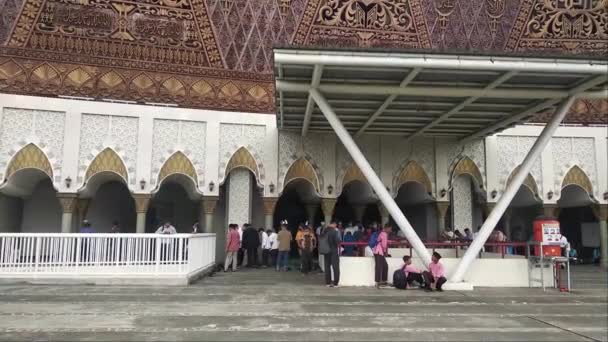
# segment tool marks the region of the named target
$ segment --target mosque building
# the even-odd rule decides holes
[[[182,233],[199,221],[205,232],[217,233],[217,259],[222,261],[226,227],[229,222],[271,228],[286,218],[289,222],[395,222],[355,158],[326,119],[326,109],[304,82],[330,96],[326,99],[420,239],[434,242],[444,229],[478,229],[509,186],[544,127],[550,121],[558,101],[538,101],[574,91],[601,91],[606,88],[606,77],[563,72],[474,70],[424,68],[362,67],[348,60],[400,56],[444,56],[467,60],[501,58],[554,59],[556,64],[604,61],[608,45],[608,13],[606,0],[42,0],[0,0],[0,232],[77,232],[85,219],[99,232],[109,232],[114,221],[120,222],[121,232],[151,233],[168,220]],[[540,214],[556,217],[570,242],[588,253],[601,247],[602,261],[608,265],[608,99],[599,96],[576,99],[496,225],[512,240],[529,240],[533,221]],[[289,63],[326,53],[319,61],[343,55],[347,65]],[[484,97],[436,93],[449,86],[484,90]],[[439,89],[425,94],[396,89]]]

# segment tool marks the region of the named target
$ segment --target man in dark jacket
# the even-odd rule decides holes
[[[252,225],[247,225],[243,232],[242,244],[243,248],[247,250],[247,267],[257,267],[257,262],[258,258],[257,253],[258,247],[260,246],[260,242],[259,235],[256,229]]]
[[[328,287],[338,287],[340,275],[339,260],[341,238],[335,222],[332,222],[323,230],[319,239],[319,252],[323,254],[324,260],[325,282]],[[332,269],[333,271],[333,282],[332,279]]]

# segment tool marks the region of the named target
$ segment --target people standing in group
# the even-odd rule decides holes
[[[316,238],[314,234],[309,226],[304,226],[304,232],[301,237],[301,240],[298,241],[298,244],[302,252],[301,256],[302,260],[302,273],[307,274],[312,271],[313,261],[313,252],[316,247],[317,243]]]
[[[232,266],[232,271],[236,272],[237,270],[238,252],[240,248],[240,238],[237,224],[229,224],[229,227],[226,240],[226,249],[225,247],[226,256],[224,266],[224,272],[227,272],[231,264]]]
[[[356,242],[354,235],[350,232],[352,231],[347,231],[345,235],[344,234],[343,242],[346,243],[351,243],[348,245],[344,245],[344,250],[342,254],[342,255],[347,256],[354,256],[354,251],[355,247],[352,243]]]
[[[246,266],[249,268],[253,267],[257,267],[257,257],[258,247],[261,245],[258,232],[252,225],[247,225],[247,228],[243,230],[242,246],[246,251],[247,258],[247,262]]]
[[[275,267],[276,267],[277,263],[278,251],[279,243],[278,239],[278,235],[275,229],[270,229],[267,231],[268,237],[268,243],[270,246],[270,260],[268,266]]]
[[[432,291],[433,287],[438,291],[442,291],[442,286],[446,281],[444,267],[442,263],[440,263],[441,255],[435,251],[432,255],[432,260],[428,267],[428,271],[423,271],[422,275],[424,279],[427,291]]]
[[[335,222],[331,222],[322,232],[319,241],[319,253],[323,255],[324,260],[325,282],[327,287],[338,287],[339,285],[340,274],[339,259],[339,253],[341,238]],[[332,272],[333,274],[333,280],[332,277]]]
[[[264,269],[265,268],[269,266],[269,260],[271,247],[271,243],[270,241],[268,232],[266,231],[262,228],[259,229],[261,240],[262,256],[262,260],[261,265]]]
[[[387,254],[388,256],[388,235],[392,228],[388,223],[378,234],[375,246],[372,248],[374,256],[375,264],[375,277],[376,287],[386,286],[388,277],[388,265],[386,259]]]
[[[277,236],[278,242],[278,257],[276,269],[278,271],[288,271],[288,264],[289,254],[291,247],[291,242],[293,239],[291,232],[287,229],[288,225],[287,221],[281,222],[281,227],[280,231]]]

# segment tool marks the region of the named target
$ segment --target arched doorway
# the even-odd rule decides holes
[[[403,184],[399,189],[395,200],[398,205],[416,232],[417,235],[422,239],[435,240],[437,237],[437,215],[434,203],[434,199],[428,194],[424,185],[417,182],[410,181]],[[393,221],[393,226],[395,225]]]
[[[320,199],[313,185],[305,179],[293,179],[286,185],[277,202],[273,218],[273,226],[277,228],[282,220],[287,220],[291,229],[295,231],[300,223],[311,221],[311,216],[315,216],[313,222],[308,222],[313,226],[322,221],[323,214],[320,208]],[[311,211],[311,206],[314,210]]]
[[[369,223],[373,220],[379,223],[379,213],[376,204],[379,201],[368,183],[357,179],[347,183],[342,187],[342,191],[337,200],[334,213],[334,220],[343,223],[344,225],[360,223]],[[372,206],[376,207],[376,209],[368,208]]]
[[[539,194],[538,186],[533,176],[529,173],[511,202],[507,210],[497,225],[503,232],[510,241],[527,241],[533,233],[533,220],[541,213],[542,203]],[[519,169],[519,166],[511,172],[505,187],[511,183],[512,179]]]
[[[462,233],[466,228],[470,228],[475,233],[484,221],[484,212],[483,208],[486,202],[485,192],[483,189],[483,178],[479,169],[473,160],[467,157],[463,157],[455,166],[452,172],[451,182],[450,186],[451,190],[450,195],[451,225],[451,229],[458,230]]]
[[[90,222],[95,232],[104,233],[109,233],[114,222],[118,222],[122,233],[135,233],[136,229],[136,214],[134,201],[124,179],[116,173],[106,171],[97,173],[90,178],[85,187],[79,194],[79,198],[89,199],[88,209],[83,218]]]
[[[14,155],[7,167],[5,180],[0,189],[0,231],[7,232],[61,232],[61,223],[62,209],[57,198],[57,194],[52,182],[53,174],[51,164],[46,155],[36,144],[28,144]]]
[[[154,195],[151,201],[146,218],[146,232],[152,233],[165,222],[170,222],[176,229],[180,233],[188,233],[195,222],[199,221],[199,206],[200,194],[196,191],[196,186],[192,179],[183,174],[175,173],[163,179],[158,190]]]
[[[580,258],[584,260],[591,260],[593,255],[594,249],[600,249],[599,226],[599,222],[593,211],[594,202],[591,198],[586,190],[580,186],[575,184],[571,184],[566,186],[562,189],[560,198],[557,202],[559,210],[557,217],[560,223],[560,228],[562,233],[568,240],[572,247],[576,249]]]

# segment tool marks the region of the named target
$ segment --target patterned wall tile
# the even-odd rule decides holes
[[[251,179],[251,175],[249,171],[244,169],[236,169],[231,172],[229,176],[228,187],[228,210],[227,217],[228,223],[235,223],[241,226],[242,224],[251,222],[251,214],[252,198],[251,194],[252,188]]]
[[[265,176],[264,167],[264,161],[268,153],[265,149],[266,126],[258,125],[228,124],[221,124],[220,126],[219,171],[220,179],[224,179],[227,164],[234,153],[241,147],[245,147],[252,155],[258,164],[258,168],[260,173],[260,178],[258,182],[263,184]]]

